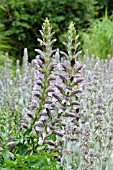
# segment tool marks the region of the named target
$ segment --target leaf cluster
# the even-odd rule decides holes
[[[42,152],[39,152],[34,155],[30,154],[30,155],[23,156],[25,155],[16,155],[16,159],[10,159],[8,158],[9,154],[8,150],[4,150],[2,153],[3,159],[0,163],[0,169],[3,170],[7,169],[8,170],[19,170],[17,169],[26,170],[62,170],[62,169],[59,163],[59,162],[53,157],[57,154],[55,153],[50,154],[46,152],[40,153]]]

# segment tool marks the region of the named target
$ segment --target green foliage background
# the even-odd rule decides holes
[[[36,47],[37,49],[37,37],[41,37],[38,31],[45,17],[48,17],[52,24],[57,36],[56,37],[58,40],[55,45],[57,46],[58,45],[62,47],[61,41],[64,39],[64,35],[66,31],[67,26],[68,26],[70,21],[72,21],[76,23],[76,30],[80,30],[87,27],[97,14],[97,0],[59,0],[61,1],[55,0],[23,0],[4,0],[6,1],[1,0],[0,2],[1,6],[0,15],[0,22],[4,25],[5,29],[5,35],[9,37],[10,38],[11,52],[10,50],[11,55],[15,56],[16,57],[22,57],[23,49],[23,48],[27,47],[29,51],[30,57],[32,58],[36,55],[32,52]]]
[[[57,41],[54,46],[57,47],[64,48],[61,42],[65,39],[66,29],[69,23],[72,21],[75,23],[76,29],[79,35],[80,35],[80,39],[84,42],[87,42],[85,46],[83,43],[83,49],[86,48],[87,44],[91,44],[90,43],[90,39],[86,38],[85,37],[85,41],[84,41],[84,37],[82,33],[83,32],[87,33],[91,37],[91,33],[89,34],[89,28],[88,30],[86,29],[90,27],[95,28],[91,25],[93,25],[98,22],[94,20],[101,17],[104,15],[106,6],[108,6],[108,15],[111,15],[113,10],[113,6],[111,1],[109,0],[53,0],[0,0],[0,50],[7,52],[16,59],[20,59],[21,60],[23,56],[23,50],[26,46],[27,47],[29,52],[29,60],[30,60],[35,57],[35,54],[34,49],[38,47],[37,38],[38,36],[40,39],[40,33],[36,30],[41,30],[41,25],[46,17],[49,19],[56,33],[55,35],[57,39]],[[100,37],[103,41],[103,36],[99,34],[99,39]],[[110,50],[105,49],[109,52]],[[88,45],[89,49],[91,47]],[[110,28],[108,25],[108,29]],[[3,58],[2,56],[1,54],[1,58]],[[104,57],[106,54],[105,52]],[[93,42],[93,37],[92,40]]]
[[[98,56],[99,58],[103,58],[103,59],[107,57],[107,56],[109,53],[112,57],[113,55],[113,19],[112,21],[113,16],[111,16],[111,19],[109,18],[107,14],[107,9],[105,15],[105,16],[101,18],[101,20],[98,19],[93,22],[93,24],[88,28],[86,33],[83,33],[83,42],[84,40],[83,49],[85,53],[86,49],[90,50],[89,51],[90,56],[92,55],[90,54],[95,54],[96,58]]]

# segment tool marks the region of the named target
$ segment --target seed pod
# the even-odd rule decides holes
[[[73,82],[73,86],[79,83],[80,83],[85,80],[84,78],[80,77],[81,78],[77,78],[76,81]]]
[[[98,111],[97,110],[96,115],[102,115],[102,112]]]
[[[67,85],[67,89],[71,91],[72,89],[72,87],[68,86]]]
[[[80,140],[76,138],[72,138],[71,141],[75,141],[78,142]]]
[[[51,58],[56,51],[57,53],[57,49],[56,49],[52,50],[52,51],[50,55]]]

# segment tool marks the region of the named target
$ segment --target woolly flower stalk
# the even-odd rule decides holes
[[[28,55],[27,48],[24,48],[23,62],[23,76],[26,77],[28,73]]]

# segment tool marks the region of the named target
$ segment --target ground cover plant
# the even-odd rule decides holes
[[[0,148],[0,170],[21,169],[59,170],[112,170],[113,166],[113,134],[112,136],[113,128],[113,77],[113,59],[109,54],[106,60],[101,60],[93,55],[90,58],[87,50],[86,53],[82,58],[82,52],[77,49],[80,44],[78,40],[79,36],[76,34],[76,30],[73,22],[70,23],[66,36],[66,40],[63,43],[65,47],[64,51],[58,48],[54,49],[55,36],[50,23],[48,19],[46,18],[40,31],[42,38],[38,38],[41,48],[34,50],[38,53],[35,59],[30,64],[28,61],[28,53],[26,47],[24,51],[22,69],[20,70],[19,62],[17,59],[16,68],[16,76],[13,75],[10,66],[10,61],[7,53],[6,56],[5,66],[0,66]]]

